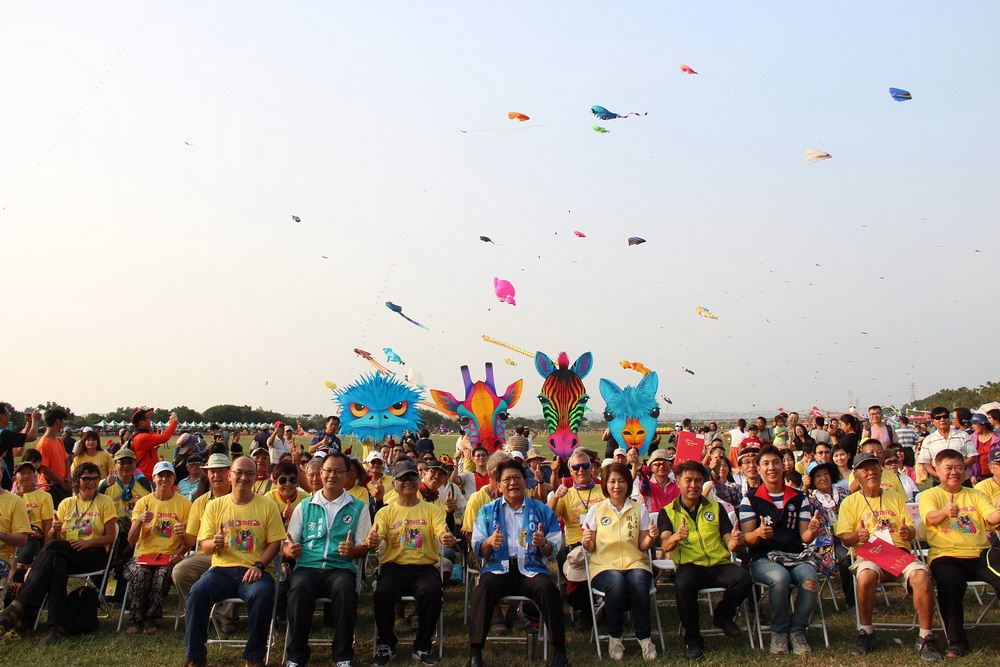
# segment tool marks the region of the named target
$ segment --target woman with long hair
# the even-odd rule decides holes
[[[80,450],[74,455],[71,466],[72,471],[84,463],[92,463],[99,468],[102,478],[107,478],[110,473],[113,463],[111,455],[101,447],[99,435],[92,430],[83,433],[77,446]]]

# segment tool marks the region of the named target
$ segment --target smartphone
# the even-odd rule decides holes
[[[26,414],[32,414],[35,410],[35,408],[33,407],[26,407],[23,412]]]

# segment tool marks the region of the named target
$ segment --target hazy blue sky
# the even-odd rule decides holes
[[[6,305],[1,399],[23,404],[56,399],[81,412],[125,405],[250,403],[290,412],[330,411],[324,378],[344,385],[369,367],[351,352],[392,346],[433,387],[461,393],[459,366],[493,360],[503,387],[525,378],[525,398],[515,413],[537,413],[539,380],[530,360],[481,342],[483,333],[552,355],[593,351],[597,365],[586,382],[599,410],[598,377],[634,383],[639,376],[617,365],[637,359],[659,372],[670,415],[702,409],[846,408],[850,394],[860,402],[905,402],[910,382],[919,393],[995,379],[999,21],[997,2],[547,2],[529,3],[10,3],[0,7],[0,263]],[[650,115],[603,123],[610,134],[592,132],[591,104]],[[518,306],[496,303],[493,276],[516,284]],[[431,329],[429,334],[384,308],[391,299]],[[913,101],[897,104],[887,95],[891,85],[912,90]],[[523,111],[535,127],[513,129],[507,111]],[[803,152],[820,148],[834,159],[810,165]],[[723,318],[716,323],[693,314],[700,303]]]

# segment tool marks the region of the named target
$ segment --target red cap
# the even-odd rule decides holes
[[[131,415],[130,421],[134,426],[138,426],[139,422],[152,416],[154,410],[150,408],[145,408],[139,407]]]

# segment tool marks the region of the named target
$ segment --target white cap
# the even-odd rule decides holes
[[[315,452],[313,456],[313,459],[322,459],[326,457],[328,453],[324,450],[320,449]]]
[[[511,458],[513,459],[517,459],[523,461],[525,458],[524,453],[518,450],[515,450],[511,452]]]
[[[364,461],[369,464],[376,460],[383,461],[383,457],[381,455],[379,451],[371,451],[367,456]]]
[[[168,461],[160,461],[155,464],[153,471],[153,477],[163,472],[169,472],[175,475],[175,470],[173,464]]]
[[[90,426],[86,426],[82,428],[82,433],[89,433],[96,432],[94,428]]]

